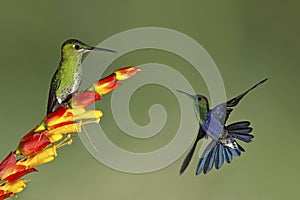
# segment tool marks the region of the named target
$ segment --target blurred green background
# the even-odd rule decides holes
[[[90,155],[77,136],[73,145],[58,150],[59,156],[51,163],[37,168],[41,171],[28,176],[32,180],[25,191],[19,195],[19,199],[106,199],[112,200],[141,199],[145,200],[156,199],[190,200],[203,199],[209,200],[220,199],[296,199],[298,195],[300,161],[297,148],[300,137],[296,124],[299,119],[299,84],[300,48],[299,1],[230,1],[187,1],[173,0],[159,1],[155,0],[147,1],[130,0],[126,1],[57,1],[44,1],[29,0],[22,2],[6,1],[1,3],[0,12],[1,33],[0,42],[1,67],[0,130],[0,157],[4,158],[10,150],[15,148],[20,138],[39,122],[45,114],[49,83],[59,61],[61,44],[65,39],[75,37],[94,45],[115,34],[135,27],[153,26],[173,29],[192,37],[204,47],[215,61],[223,77],[228,97],[233,97],[263,78],[268,77],[268,82],[245,98],[231,116],[230,121],[249,119],[254,127],[255,142],[244,146],[247,152],[234,160],[232,164],[223,166],[221,170],[214,170],[207,175],[194,176],[197,159],[194,158],[187,172],[181,177],[178,173],[183,157],[172,165],[159,171],[145,174],[127,174],[109,168],[100,163]],[[140,141],[146,145],[144,150],[138,142],[133,142],[115,127],[111,119],[109,104],[109,94],[99,105],[105,114],[101,126],[112,133],[108,136],[115,142],[133,151],[139,152],[152,147],[161,146],[172,138],[173,130],[178,122],[178,117],[171,118],[159,136],[160,140]],[[140,105],[131,105],[134,120],[141,125],[148,123],[147,110],[150,104],[157,103],[166,104],[167,111],[177,113],[178,102],[170,91],[158,86],[144,86],[133,96]],[[163,63],[182,71],[185,75],[193,74],[193,69],[188,63],[172,54],[152,50],[133,52],[120,58],[109,67],[107,73],[111,73],[116,68],[128,65],[137,65],[150,62]],[[206,86],[200,76],[188,76],[196,92],[207,94]]]

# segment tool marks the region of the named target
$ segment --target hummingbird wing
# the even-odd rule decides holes
[[[263,80],[258,83],[249,89],[245,92],[230,100],[226,102],[227,106],[228,107],[232,107],[236,106],[243,97],[252,90],[254,89],[265,82],[265,81],[269,80],[267,78]]]
[[[60,83],[59,79],[57,78],[59,71],[60,70],[56,70],[56,71],[51,81],[51,83],[48,97],[47,114],[51,113],[55,107],[58,103],[56,95],[56,91]]]
[[[198,141],[200,141],[206,134],[203,129],[202,129],[200,125],[199,127],[199,131],[196,139],[194,143],[193,144],[192,148],[190,149],[183,162],[179,172],[181,176],[183,174],[190,162],[196,148]]]
[[[215,118],[216,117],[222,124],[225,124],[230,114],[233,110],[232,108],[227,107],[227,104],[225,103],[221,103],[223,104],[220,104],[214,107],[211,111],[211,112]]]
[[[212,113],[213,113],[215,117],[219,118],[219,120],[225,124],[229,116],[233,109],[232,107],[235,107],[240,101],[244,96],[257,87],[262,84],[269,79],[267,79],[267,78],[263,80],[256,84],[252,87],[243,93],[231,99],[224,103],[220,104],[216,106],[212,109]]]

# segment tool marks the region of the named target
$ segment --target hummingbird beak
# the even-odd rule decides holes
[[[108,49],[95,47],[91,47],[87,50],[94,51],[104,51],[114,53],[118,53],[116,51]]]
[[[177,92],[181,93],[186,95],[195,101],[197,101],[197,97],[194,95],[192,95],[183,91],[176,89]]]

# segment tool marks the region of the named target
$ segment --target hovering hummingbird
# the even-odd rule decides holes
[[[226,126],[225,124],[234,106],[236,106],[245,95],[255,88],[264,83],[268,79],[264,79],[243,93],[232,99],[224,103],[219,104],[212,109],[209,108],[209,104],[207,98],[202,95],[192,95],[182,91],[176,90],[179,92],[187,95],[194,100],[194,107],[197,119],[199,122],[199,131],[196,139],[192,147],[186,156],[180,170],[180,175],[184,172],[189,164],[196,148],[198,142],[204,137],[212,139],[205,149],[200,158],[198,164],[196,171],[196,175],[198,175],[202,172],[205,174],[211,170],[214,164],[216,169],[220,169],[225,160],[229,164],[232,160],[233,156],[239,157],[241,153],[245,151],[237,142],[236,139],[248,143],[252,141],[253,135],[249,134],[252,130],[249,121],[240,121]]]
[[[98,51],[103,51],[116,53],[115,51],[107,49],[95,47],[90,46],[78,40],[74,39],[69,39],[62,44],[61,51],[61,59],[58,68],[52,78],[49,93],[47,110],[47,114],[51,113],[60,105],[68,101],[78,90],[80,86],[82,79],[82,55],[93,50]]]

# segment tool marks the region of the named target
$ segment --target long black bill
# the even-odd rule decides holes
[[[113,53],[117,53],[117,51],[103,48],[95,47],[91,47],[90,50],[97,51],[104,51]]]
[[[197,101],[197,97],[194,95],[192,95],[186,92],[176,89],[174,89],[178,92],[186,95],[191,98],[192,98],[192,99]]]

